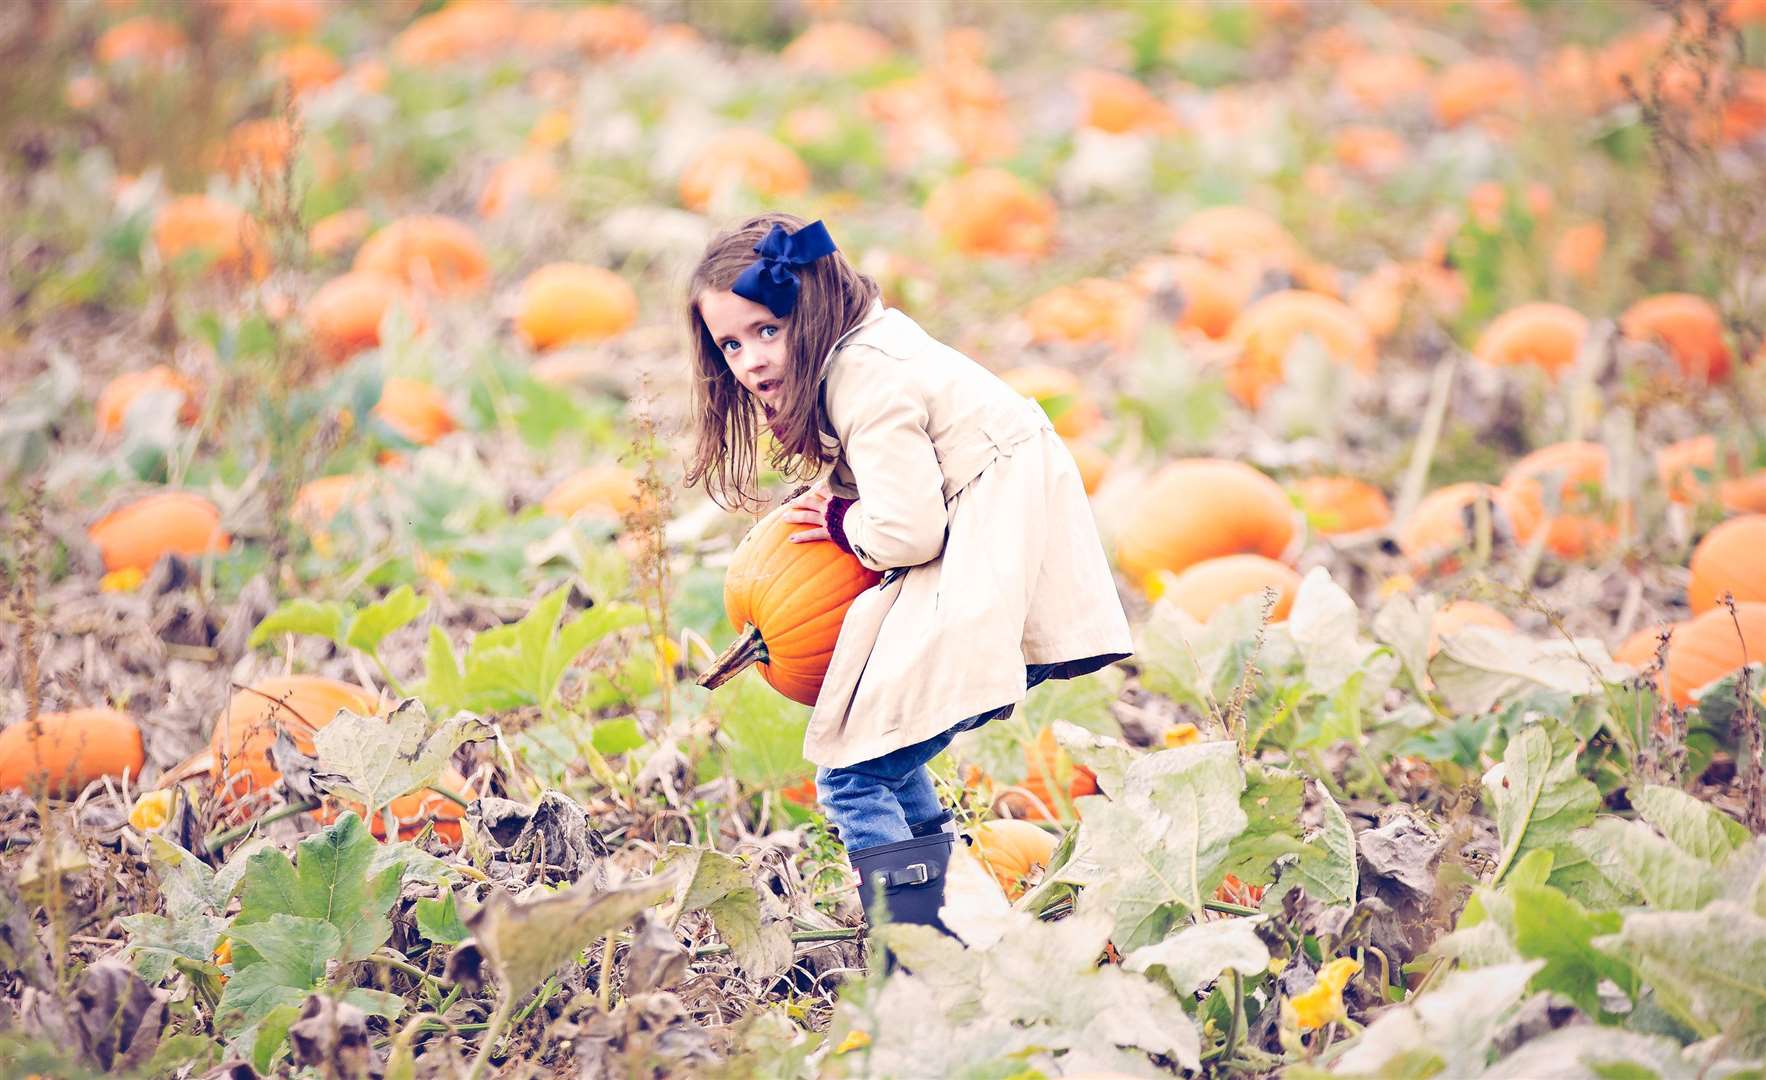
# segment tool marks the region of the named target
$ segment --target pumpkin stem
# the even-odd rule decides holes
[[[715,689],[734,677],[751,664],[768,662],[769,658],[766,646],[759,630],[750,624],[745,626],[742,634],[713,661],[711,665],[696,680],[697,684],[708,689]]]

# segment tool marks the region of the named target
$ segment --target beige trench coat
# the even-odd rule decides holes
[[[824,767],[848,766],[933,737],[971,716],[1013,705],[1025,698],[1025,664],[1062,664],[1057,678],[1086,674],[1132,653],[1132,639],[1076,464],[1041,409],[967,356],[933,339],[906,315],[877,303],[824,360],[823,401],[840,453],[827,482],[834,495],[856,499],[842,520],[846,538],[862,564],[885,573],[883,582],[859,595],[847,612],[805,738],[805,757]]]

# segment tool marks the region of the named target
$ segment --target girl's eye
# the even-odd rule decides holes
[[[738,342],[731,340],[725,341],[722,345],[723,351],[727,354],[740,347]]]
[[[763,339],[771,338],[778,333],[778,328],[774,326],[769,325],[761,327],[760,332]]]

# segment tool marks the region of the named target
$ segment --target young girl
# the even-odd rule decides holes
[[[755,505],[757,424],[766,422],[777,445],[771,463],[788,476],[823,479],[793,500],[787,518],[808,525],[792,541],[835,543],[884,577],[849,606],[806,733],[804,755],[816,765],[818,797],[849,852],[866,912],[880,883],[892,920],[937,925],[955,826],[937,798],[926,764],[959,733],[1005,715],[1042,679],[1082,676],[1131,654],[1131,637],[1076,465],[1041,408],[966,356],[936,341],[905,315],[880,303],[878,286],[845,260],[822,225],[777,212],[755,217],[713,239],[690,280],[688,322],[694,346],[697,448],[687,477],[726,507]]]

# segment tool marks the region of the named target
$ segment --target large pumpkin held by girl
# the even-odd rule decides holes
[[[792,543],[789,536],[809,526],[785,520],[783,505],[757,523],[737,547],[725,579],[725,607],[731,623],[741,634],[698,679],[699,685],[715,689],[751,664],[757,664],[764,679],[784,696],[805,705],[815,704],[847,609],[859,594],[877,583],[882,575],[863,566],[854,556],[832,543]]]

